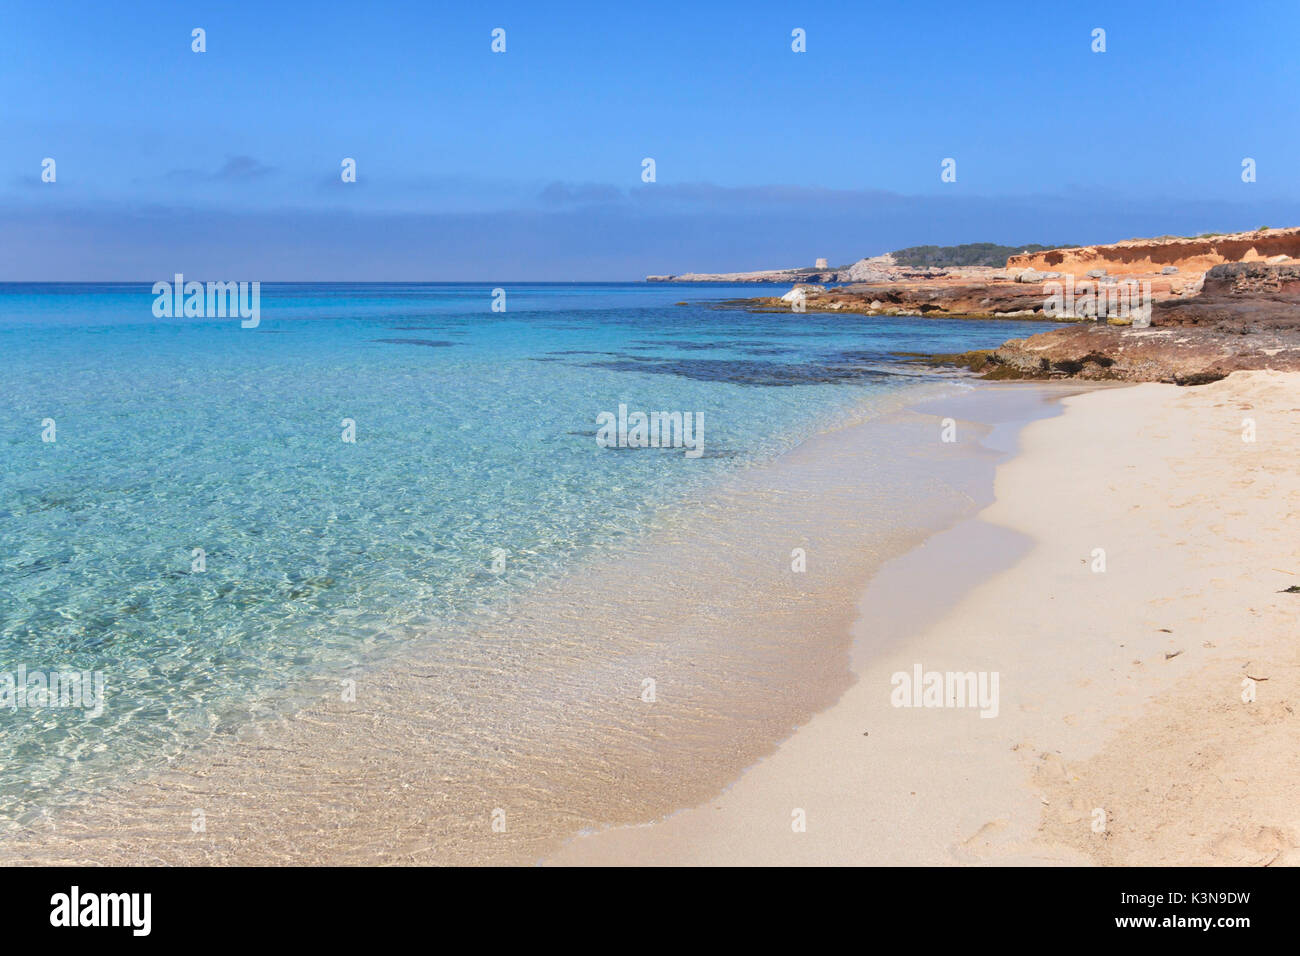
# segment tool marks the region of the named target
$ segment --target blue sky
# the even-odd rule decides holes
[[[652,273],[794,266],[824,255],[837,264],[919,242],[1099,242],[1137,236],[1300,224],[1297,34],[1300,10],[1294,3],[1227,5],[1216,3],[1041,5],[926,3],[460,4],[420,3],[57,3],[8,0],[0,8],[0,280],[150,279],[178,272],[227,279],[630,280]],[[357,159],[357,183],[338,178],[343,157]],[[957,160],[957,182],[940,182],[940,161]],[[791,52],[791,29],[807,31],[807,53]],[[657,182],[641,183],[642,158],[656,159]],[[494,27],[506,29],[507,53],[489,50]],[[44,157],[57,160],[57,182],[40,182]],[[194,27],[206,29],[207,53],[190,51]],[[1258,181],[1241,182],[1242,158],[1256,160]],[[1091,52],[1091,31],[1106,29],[1106,53]]]

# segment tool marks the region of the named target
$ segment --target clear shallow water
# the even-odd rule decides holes
[[[237,320],[155,320],[149,284],[97,286],[0,286],[0,670],[103,670],[109,699],[98,718],[67,709],[0,710],[0,814],[15,820],[164,761],[211,734],[233,733],[295,699],[285,689],[339,678],[403,642],[453,627],[476,611],[653,527],[670,510],[699,496],[730,471],[769,459],[805,437],[923,378],[890,358],[891,351],[963,352],[1043,329],[1042,323],[973,322],[750,313],[710,308],[711,301],[762,293],[752,286],[506,285],[508,312],[493,314],[487,285],[263,285],[261,326],[243,330]],[[704,457],[690,460],[679,450],[605,450],[595,445],[596,415],[624,403],[636,409],[704,413]],[[42,420],[56,421],[57,441],[41,442]],[[345,417],[356,422],[356,444],[340,440]],[[191,571],[194,548],[206,551],[206,571]],[[505,570],[492,570],[500,548]]]

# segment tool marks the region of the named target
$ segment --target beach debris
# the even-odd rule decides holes
[[[1300,593],[1300,585],[1292,585],[1278,592],[1279,593]]]
[[[1178,656],[1184,652],[1181,650],[1170,652],[1166,652],[1164,656],[1165,656],[1165,660],[1169,660]]]

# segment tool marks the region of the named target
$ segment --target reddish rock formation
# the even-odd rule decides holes
[[[1226,263],[1264,261],[1277,257],[1300,258],[1300,227],[1190,238],[1170,237],[1131,240],[1105,245],[1049,250],[1044,252],[1010,256],[1006,270],[1013,272],[1029,268],[1042,271],[1058,271],[1083,276],[1090,271],[1102,269],[1112,275],[1160,274],[1164,268],[1175,267],[1180,274],[1203,273],[1214,266]]]
[[[960,357],[961,362],[992,378],[1043,377],[1069,377],[1197,384],[1217,380],[1236,370],[1255,369],[1300,370],[1300,266],[1284,264],[1232,263],[1213,267],[1206,275],[1202,294],[1190,298],[1166,300],[1153,305],[1150,327],[1141,329],[1086,323],[1006,342],[995,351]]]
[[[1012,256],[1005,270],[977,267],[906,273],[899,267],[882,263],[860,273],[871,280],[831,289],[804,288],[804,310],[958,318],[1062,319],[1058,311],[1048,309],[1054,286],[1107,296],[1130,279],[1151,298],[1134,304],[1149,305],[1150,327],[1142,327],[1146,312],[1127,308],[1132,299],[1111,298],[1126,305],[1118,316],[1113,309],[1074,310],[1073,317],[1101,312],[1104,322],[1089,318],[1024,339],[1010,340],[998,349],[957,356],[932,356],[930,361],[964,365],[991,378],[1071,377],[1194,384],[1216,380],[1237,369],[1300,370],[1300,260],[1300,227],[1188,239],[1169,237]],[[743,307],[787,311],[796,305],[787,297],[743,300]]]

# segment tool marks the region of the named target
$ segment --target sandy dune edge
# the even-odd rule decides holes
[[[1300,714],[1300,594],[1281,593],[1300,582],[1300,373],[1241,372],[1197,389],[1151,384],[1068,397],[1065,416],[1030,424],[1021,435],[1021,454],[998,469],[995,505],[884,568],[864,595],[855,629],[855,685],[715,800],[648,826],[608,831],[574,840],[548,863],[737,864],[1300,864]],[[891,707],[891,676],[922,670],[998,673],[998,716],[984,719],[976,709]],[[1024,556],[978,584],[987,554],[1004,554],[1018,540]]]

